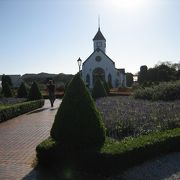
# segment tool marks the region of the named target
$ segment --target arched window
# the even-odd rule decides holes
[[[90,77],[88,73],[86,76],[86,86],[89,87],[90,85]]]

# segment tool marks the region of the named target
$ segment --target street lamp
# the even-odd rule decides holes
[[[82,65],[82,60],[79,58],[77,61],[79,67],[79,71],[80,73],[81,63]]]

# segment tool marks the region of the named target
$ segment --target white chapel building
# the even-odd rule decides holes
[[[115,66],[115,62],[109,58],[106,54],[106,40],[101,31],[99,26],[98,31],[93,39],[94,50],[92,54],[84,61],[82,65],[82,69],[81,74],[86,86],[92,89],[97,78],[99,78],[106,81],[107,82],[113,86],[111,87],[125,87],[126,85],[126,80],[125,69],[117,69]]]

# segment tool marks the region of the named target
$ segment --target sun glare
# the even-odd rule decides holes
[[[107,1],[109,6],[110,4],[112,5],[114,9],[123,9],[128,11],[132,11],[136,10],[140,8],[142,8],[142,7],[145,3],[146,2],[148,1],[146,0],[111,0],[109,1],[109,0]]]

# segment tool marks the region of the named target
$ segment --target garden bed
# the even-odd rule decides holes
[[[179,144],[180,142],[180,101],[168,102],[161,102],[163,101],[156,102],[141,100],[137,100],[131,97],[126,97],[118,96],[116,97],[107,97],[98,99],[96,102],[97,107],[103,114],[105,126],[107,129],[107,135],[105,144],[100,151],[90,150],[72,150],[72,148],[63,150],[63,147],[51,138],[47,139],[37,146],[36,150],[37,154],[38,165],[50,168],[56,174],[63,174],[65,171],[72,172],[76,171],[86,173],[100,175],[103,177],[111,177],[129,168],[152,158],[171,152],[180,150]]]
[[[155,102],[144,100],[138,100],[131,97],[127,97],[117,96],[115,97],[107,97],[96,100],[96,104],[98,109],[102,112],[104,118],[104,122],[107,129],[107,135],[113,138],[120,139],[130,136],[135,137],[152,132],[162,131],[165,130],[180,127],[180,101],[175,101],[169,102],[159,101]]]

